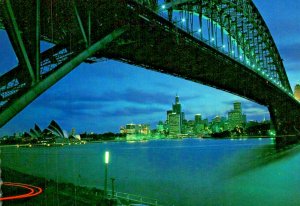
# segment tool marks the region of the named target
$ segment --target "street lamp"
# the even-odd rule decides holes
[[[105,164],[108,164],[109,162],[109,152],[107,150],[105,153]]]
[[[112,198],[114,198],[115,194],[115,183],[114,185],[115,178],[111,178],[112,184]]]
[[[109,153],[107,150],[105,153],[105,174],[104,189],[104,196],[107,196],[107,189],[108,175],[108,171],[109,157]]]

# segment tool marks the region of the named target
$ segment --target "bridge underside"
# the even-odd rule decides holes
[[[273,84],[258,74],[231,58],[210,47],[183,31],[179,30],[167,21],[150,13],[139,11],[139,16],[129,12],[124,15],[134,17],[135,20],[127,33],[121,37],[124,42],[130,42],[127,44],[113,44],[99,55],[126,62],[130,64],[136,65],[196,82],[235,94],[268,107],[277,135],[277,142],[284,145],[295,142],[300,130],[300,113],[300,104]],[[145,21],[145,18],[140,18],[141,15],[150,21]]]
[[[41,61],[50,61],[55,67],[45,72],[40,72],[31,80],[28,70],[28,63],[24,57],[24,52],[20,51],[16,55],[25,62],[8,73],[0,77],[0,88],[8,88],[8,83],[15,79],[24,84],[18,85],[20,89],[12,95],[7,97],[0,110],[0,116],[1,126],[5,123],[48,88],[53,85],[56,81],[46,84],[41,91],[29,97],[25,95],[33,91],[43,81],[47,81],[54,73],[59,72],[70,62],[109,34],[117,31],[113,38],[106,42],[104,46],[98,47],[90,53],[77,61],[77,65],[83,61],[92,62],[90,57],[97,58],[109,58],[140,66],[156,71],[176,76],[223,90],[251,100],[268,107],[276,130],[278,143],[287,144],[294,141],[294,137],[300,132],[300,104],[270,82],[257,73],[238,62],[174,26],[173,24],[133,1],[123,2],[125,1],[100,1],[93,7],[89,7],[93,19],[88,18],[90,13],[80,9],[74,14],[75,7],[69,10],[65,10],[61,17],[52,22],[46,17],[41,18],[41,25],[48,23],[53,26],[41,28],[41,37],[56,44],[56,47],[64,48],[68,55],[58,64],[52,63],[60,60],[54,54],[58,54],[60,50],[41,54]],[[19,43],[14,36],[13,27],[7,31],[15,49],[19,47]],[[37,57],[35,53],[29,53],[29,62],[36,62]],[[24,28],[30,26],[27,21],[23,21],[17,18],[20,25]],[[23,36],[25,42],[35,42],[37,38],[27,38]],[[38,48],[33,44],[29,44],[27,50]],[[10,28],[11,23],[4,21],[6,28]],[[89,20],[82,23],[78,17]],[[72,65],[69,69],[71,70],[77,66]],[[84,3],[79,8],[86,8]],[[120,32],[119,28],[127,28]],[[18,100],[22,107],[18,108]],[[65,72],[60,78],[69,73]],[[6,117],[9,110],[10,117]],[[2,99],[6,98],[2,94]],[[61,18],[66,16],[70,18]],[[36,67],[35,63],[31,64]]]

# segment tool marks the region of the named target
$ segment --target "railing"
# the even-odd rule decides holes
[[[257,67],[252,67],[252,65],[249,60],[245,59],[240,59],[242,58],[236,57],[231,55],[230,52],[225,51],[222,47],[218,46],[217,46],[211,41],[205,38],[197,32],[189,32],[188,28],[186,28],[185,24],[179,21],[174,23],[176,27],[188,33],[194,37],[198,39],[202,42],[203,42],[207,45],[219,51],[229,57],[242,64],[248,68],[249,69],[254,71],[262,77],[266,79],[270,82],[275,86],[280,89],[291,97],[294,98],[295,98],[293,94],[291,93],[285,88],[283,86],[280,82],[275,79],[269,77],[269,75],[261,69]],[[157,14],[163,18],[167,20],[168,20],[168,16],[166,11],[160,10]]]
[[[288,95],[292,98],[295,99],[293,93],[283,86],[281,82],[277,79],[272,77],[266,72],[261,68],[254,63],[253,65],[248,58],[241,58],[241,56],[235,56],[236,52],[232,53],[234,51],[226,51],[224,46],[219,46],[214,44],[214,41],[207,39],[206,39],[198,32],[193,31],[191,32],[182,21],[176,21],[178,22],[173,23],[176,27],[184,31],[203,42],[211,47],[216,49],[230,58],[233,59],[238,62],[245,66],[249,69],[255,72],[259,75],[265,79],[266,79],[275,86]],[[161,17],[167,20],[168,20],[168,16],[166,8],[164,8],[164,1],[159,1],[157,7],[158,9],[156,13]],[[141,4],[145,4],[145,1],[141,0],[134,0],[137,2]]]
[[[151,198],[142,196],[140,195],[126,193],[120,192],[115,192],[114,197],[124,200],[129,201],[136,203],[145,204],[151,206],[160,206],[162,205],[158,204],[158,200],[156,199]],[[108,194],[112,194],[112,191],[110,190],[108,190]]]

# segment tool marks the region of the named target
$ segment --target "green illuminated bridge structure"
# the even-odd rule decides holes
[[[41,94],[83,62],[88,63],[95,63],[102,59],[113,59],[182,78],[220,89],[243,97],[268,107],[277,134],[276,139],[279,144],[285,145],[296,141],[300,128],[300,104],[294,97],[279,53],[268,28],[258,10],[251,0],[25,0],[0,0],[0,28],[6,30],[18,60],[18,65],[0,76],[0,127],[4,125]],[[40,41],[50,42],[53,47],[41,53]]]

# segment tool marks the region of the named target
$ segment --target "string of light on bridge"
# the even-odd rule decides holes
[[[239,55],[236,59],[235,54],[236,54],[235,50],[232,50],[228,52],[227,48],[225,44],[219,47],[215,44],[216,40],[214,36],[210,37],[210,39],[205,39],[202,34],[202,30],[203,29],[199,28],[195,31],[191,31],[191,33],[185,24],[182,24],[187,22],[187,19],[183,17],[178,21],[172,21],[173,24],[182,29],[203,42],[212,47],[217,49],[217,50],[239,62],[245,66],[249,69],[254,71],[264,78],[265,78],[274,85],[281,90],[286,93],[291,97],[295,98],[293,94],[293,93],[283,86],[281,82],[270,75],[266,72],[260,66],[255,63],[251,63],[250,58],[246,57],[245,52],[240,49],[242,47],[240,47],[235,39],[231,39],[232,37],[229,39],[234,41],[235,49],[237,49],[241,50],[242,55]],[[158,12],[159,15],[164,18],[168,20],[168,10],[167,6],[164,3],[159,6],[160,10]],[[213,23],[213,24],[222,29],[223,29],[226,34],[228,34],[228,32],[221,27],[218,23],[210,19]],[[188,14],[196,15],[198,15],[192,12],[188,11],[187,11]],[[210,18],[208,17],[204,17],[208,19]],[[172,11],[175,12],[175,10]]]

